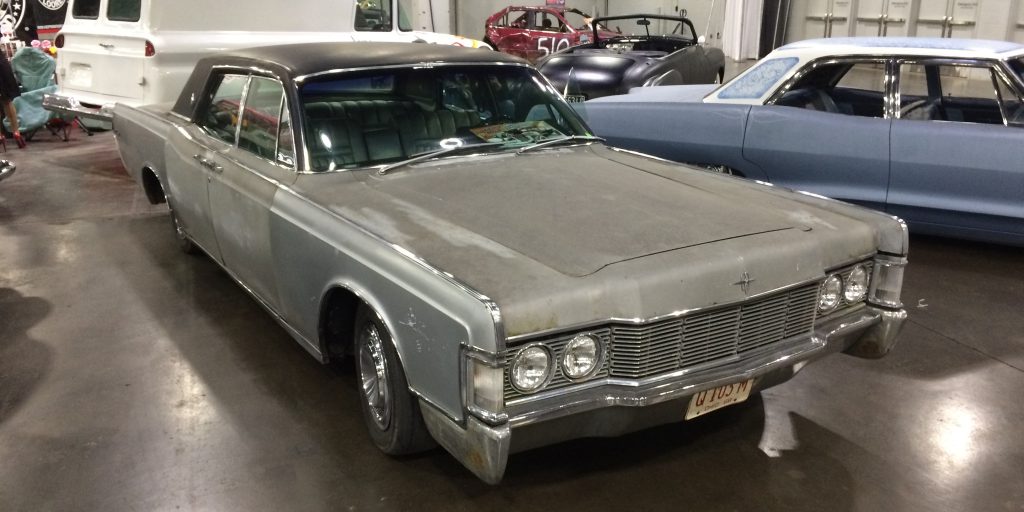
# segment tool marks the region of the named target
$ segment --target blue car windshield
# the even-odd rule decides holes
[[[481,151],[501,151],[566,137],[591,135],[568,103],[531,68],[516,66],[479,65],[451,65],[334,73],[319,77],[302,85],[299,91],[304,119],[305,143],[312,171],[322,171],[383,165],[442,150],[479,145]]]

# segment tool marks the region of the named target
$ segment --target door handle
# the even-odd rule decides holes
[[[104,49],[109,50],[113,49],[115,45],[107,43],[99,43],[99,46],[103,47]]]
[[[223,167],[212,160],[198,154],[197,154],[192,157],[196,160],[204,167],[211,171],[219,174],[223,172]]]

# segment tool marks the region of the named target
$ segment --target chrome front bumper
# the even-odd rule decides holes
[[[581,437],[615,436],[657,425],[681,420],[690,397],[699,392],[727,384],[754,379],[754,392],[785,382],[810,361],[839,351],[860,357],[878,358],[890,352],[907,316],[906,310],[864,306],[840,316],[823,320],[810,336],[795,339],[763,355],[706,369],[686,369],[641,380],[608,378],[513,401],[505,406],[509,421],[500,425],[489,425],[470,415],[463,426],[422,400],[421,407],[427,427],[435,439],[483,481],[494,484],[501,480],[510,453]]]
[[[98,109],[88,107],[84,106],[74,97],[53,94],[45,94],[43,100],[43,108],[67,116],[95,119],[104,121],[111,122],[113,118],[113,104],[104,105]]]
[[[0,181],[2,181],[12,175],[13,175],[16,170],[16,166],[15,163],[7,160],[0,160]]]

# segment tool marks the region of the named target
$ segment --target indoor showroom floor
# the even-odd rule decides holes
[[[883,360],[863,360],[837,354],[809,366],[789,382],[715,414],[619,438],[581,440],[513,455],[501,485],[486,486],[441,449],[399,460],[380,454],[369,439],[359,410],[356,377],[351,366],[320,366],[210,260],[178,252],[165,206],[151,207],[122,168],[111,133],[88,137],[76,130],[67,144],[42,133],[24,150],[10,148],[4,157],[17,160],[18,173],[0,184],[0,511],[311,510],[597,510],[1024,511],[1024,252],[1020,249],[913,236],[903,297],[912,314],[897,348]]]

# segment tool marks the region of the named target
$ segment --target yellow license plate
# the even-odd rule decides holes
[[[686,420],[692,419],[724,407],[745,401],[749,396],[753,383],[753,378],[747,381],[729,384],[697,393],[691,399],[685,416]]]

